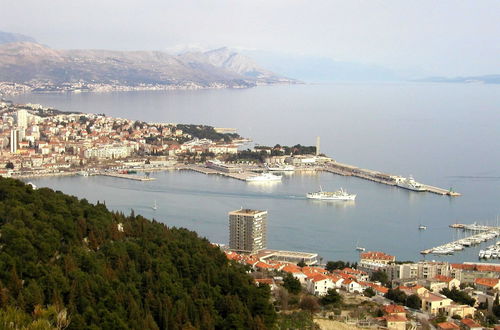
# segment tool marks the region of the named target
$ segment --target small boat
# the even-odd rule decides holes
[[[423,225],[419,225],[418,229],[421,230],[426,230],[427,228],[427,226]]]
[[[362,252],[366,250],[365,248],[360,246],[359,244],[359,240],[356,244],[355,250],[356,249],[358,251]]]
[[[152,207],[153,210],[157,210],[158,207],[155,199],[153,206]]]

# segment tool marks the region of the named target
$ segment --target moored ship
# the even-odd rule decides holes
[[[306,197],[310,199],[325,200],[335,200],[350,201],[355,200],[356,196],[356,194],[349,194],[344,190],[342,188],[337,191],[333,192],[329,192],[323,191],[320,186],[320,191],[316,192],[306,193]]]
[[[409,178],[406,178],[400,181],[396,184],[397,186],[402,188],[414,191],[426,191],[426,188],[420,183],[415,181],[413,177],[410,174]]]
[[[263,174],[247,178],[246,181],[249,182],[272,182],[281,181],[282,177],[278,175],[275,175],[271,173],[263,173]]]

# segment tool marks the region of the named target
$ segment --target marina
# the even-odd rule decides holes
[[[473,232],[473,234],[469,236],[422,251],[420,253],[424,255],[428,254],[449,255],[455,253],[453,252],[464,250],[464,248],[470,247],[496,238],[500,235],[500,227],[496,226],[489,226],[474,224],[456,224],[450,225],[450,228]],[[500,245],[496,244],[491,246],[485,251],[481,250],[479,256],[482,257],[488,258],[492,256],[499,257],[500,255]],[[488,253],[486,257],[486,251],[492,251]]]

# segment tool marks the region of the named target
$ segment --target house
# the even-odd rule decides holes
[[[364,288],[357,282],[351,279],[347,279],[343,281],[341,285],[341,288],[350,293],[358,292],[360,293],[364,291]]]
[[[315,295],[320,296],[326,295],[329,289],[334,289],[335,286],[332,280],[328,276],[318,273],[306,278],[306,288],[308,292]]]
[[[445,288],[449,289],[450,290],[454,288],[459,288],[460,286],[460,281],[457,279],[451,277],[440,275],[436,275],[436,276],[432,278],[427,280],[427,284],[431,291],[434,292],[438,292]]]
[[[365,263],[363,262],[369,263],[386,264],[386,265],[395,261],[396,260],[395,256],[390,255],[386,254],[383,252],[376,252],[370,251],[368,252],[364,252],[360,254],[360,263]]]
[[[376,295],[380,296],[384,296],[387,293],[389,289],[381,285],[369,282],[362,282],[360,281],[359,283],[362,287],[363,291],[369,287],[372,288]]]
[[[466,330],[482,330],[483,328],[482,326],[471,319],[469,318],[465,318],[461,320],[461,326]]]
[[[498,291],[500,290],[500,279],[496,278],[476,278],[474,282],[478,290],[483,292]]]
[[[399,315],[403,316],[406,315],[406,312],[403,306],[394,304],[390,304],[383,307],[383,311],[385,314],[392,315]]]
[[[334,284],[335,288],[341,288],[341,285],[344,280],[342,277],[334,275],[327,275],[332,281]]]
[[[460,327],[454,323],[450,322],[442,322],[437,324],[437,329],[440,330],[458,329],[460,329]]]
[[[384,316],[384,318],[386,322],[386,327],[391,330],[406,330],[406,326],[407,320],[406,315],[403,315],[392,314]]]
[[[273,291],[277,289],[278,287],[275,283],[274,279],[270,278],[265,278],[261,279],[255,279],[256,284],[259,286],[264,285],[266,284],[270,286],[271,291]]]
[[[420,297],[422,301],[422,310],[427,312],[433,315],[436,315],[440,313],[445,313],[445,307],[451,304],[452,300],[442,295],[430,292],[426,292],[423,296]]]
[[[359,270],[346,267],[347,268],[342,269],[342,271],[341,272],[346,274],[354,276],[358,281],[367,281],[369,280],[369,276],[367,272],[361,271]]]
[[[285,265],[281,270],[281,271],[292,274],[292,276],[299,280],[302,283],[300,284],[305,284],[306,282],[307,276],[302,272],[301,268],[295,265]]]
[[[472,317],[475,313],[476,309],[474,307],[467,305],[463,305],[451,304],[447,306],[445,306],[445,314],[449,316],[457,315],[463,318],[468,317]]]
[[[427,292],[429,292],[429,290],[424,287],[419,285],[408,287],[410,286],[399,286],[396,288],[400,290],[401,291],[402,291],[409,296],[410,295],[415,294],[421,297]]]

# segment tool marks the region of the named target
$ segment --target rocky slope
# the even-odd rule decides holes
[[[0,45],[0,81],[9,81],[19,83],[24,83],[36,81],[45,81],[56,84],[79,82],[129,85],[134,86],[141,84],[184,85],[191,83],[203,86],[209,86],[215,84],[220,84],[231,87],[253,86],[259,84],[282,83],[295,83],[295,80],[283,77],[261,68],[253,60],[225,48],[206,52],[172,55],[164,52],[148,51],[71,50],[57,50],[32,42],[24,41],[4,44]]]

